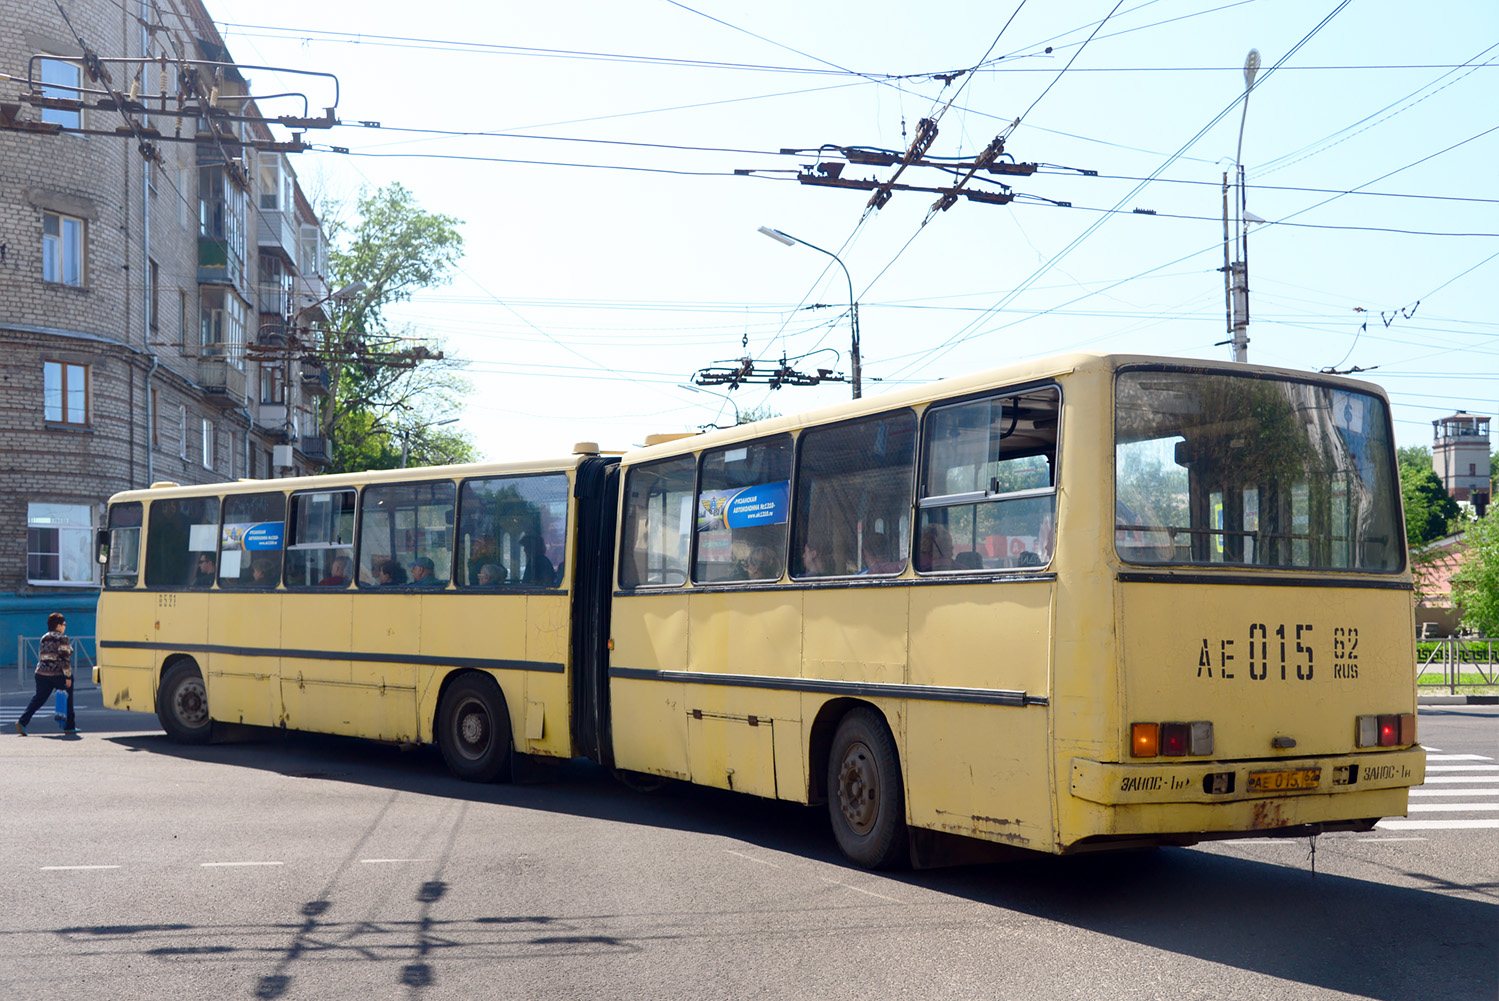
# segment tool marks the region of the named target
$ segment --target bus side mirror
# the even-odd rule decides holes
[[[109,533],[107,529],[98,529],[96,533],[96,540],[97,560],[100,565],[107,565],[109,561]]]

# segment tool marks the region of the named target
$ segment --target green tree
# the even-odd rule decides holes
[[[327,304],[329,320],[318,351],[327,362],[331,393],[320,417],[335,472],[399,466],[404,444],[409,446],[411,465],[473,460],[477,454],[467,433],[436,424],[457,411],[472,388],[461,374],[461,366],[407,327],[393,329],[387,321],[388,306],[410,299],[416,291],[449,283],[464,249],[459,219],[422,210],[412,193],[398,182],[376,190],[362,190],[355,203],[357,221],[346,225],[336,204],[324,206],[325,226],[335,244],[329,256],[334,288],[362,284],[362,292]]]
[[[1412,446],[1399,449],[1398,454],[1399,473],[1408,544],[1414,549],[1446,536],[1454,520],[1460,517],[1460,508],[1450,496],[1433,470],[1430,451],[1424,447]]]
[[[1491,512],[1488,516],[1470,523],[1463,537],[1464,550],[1460,568],[1452,578],[1452,599],[1462,612],[1462,624],[1484,636],[1499,636],[1499,516]]]

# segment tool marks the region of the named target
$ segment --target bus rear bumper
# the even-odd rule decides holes
[[[1352,795],[1375,790],[1403,790],[1424,782],[1425,751],[1418,746],[1405,749],[1268,761],[1229,761],[1199,762],[1156,759],[1148,763],[1128,764],[1072,759],[1071,794],[1080,799],[1107,806],[1159,804],[1209,804],[1247,802],[1272,798]]]

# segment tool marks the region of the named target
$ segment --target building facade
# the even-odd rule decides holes
[[[1489,417],[1460,412],[1433,422],[1434,438],[1432,453],[1434,470],[1452,498],[1462,504],[1471,504],[1480,518],[1484,516],[1491,496]]]
[[[64,610],[74,635],[89,636],[100,577],[93,539],[111,494],[161,481],[199,483],[316,472],[327,463],[317,415],[327,390],[327,374],[297,346],[296,330],[322,320],[321,303],[328,298],[326,240],[285,152],[265,151],[273,138],[200,1],[73,0],[65,18],[51,0],[7,0],[0,13],[0,98],[0,143],[0,536],[0,668],[16,665],[20,638],[41,635],[49,611]],[[110,76],[108,87],[92,77],[80,37]],[[147,160],[138,149],[147,140],[159,157]]]

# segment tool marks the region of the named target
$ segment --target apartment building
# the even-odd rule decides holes
[[[132,0],[69,0],[66,21],[52,0],[7,0],[0,13],[0,98],[0,121],[40,124],[37,130],[0,129],[0,667],[17,665],[19,639],[40,636],[49,611],[64,610],[73,635],[89,636],[100,577],[92,546],[110,494],[160,481],[195,483],[316,473],[328,460],[317,417],[329,384],[326,373],[294,345],[296,330],[319,323],[328,293],[326,239],[287,154],[254,148],[273,139],[209,16],[198,0],[161,4]],[[134,107],[136,122],[187,142],[155,141],[160,161],[145,159],[117,106]],[[86,66],[80,36],[101,60],[121,101],[103,99]],[[190,66],[212,94],[197,117],[182,112]]]

